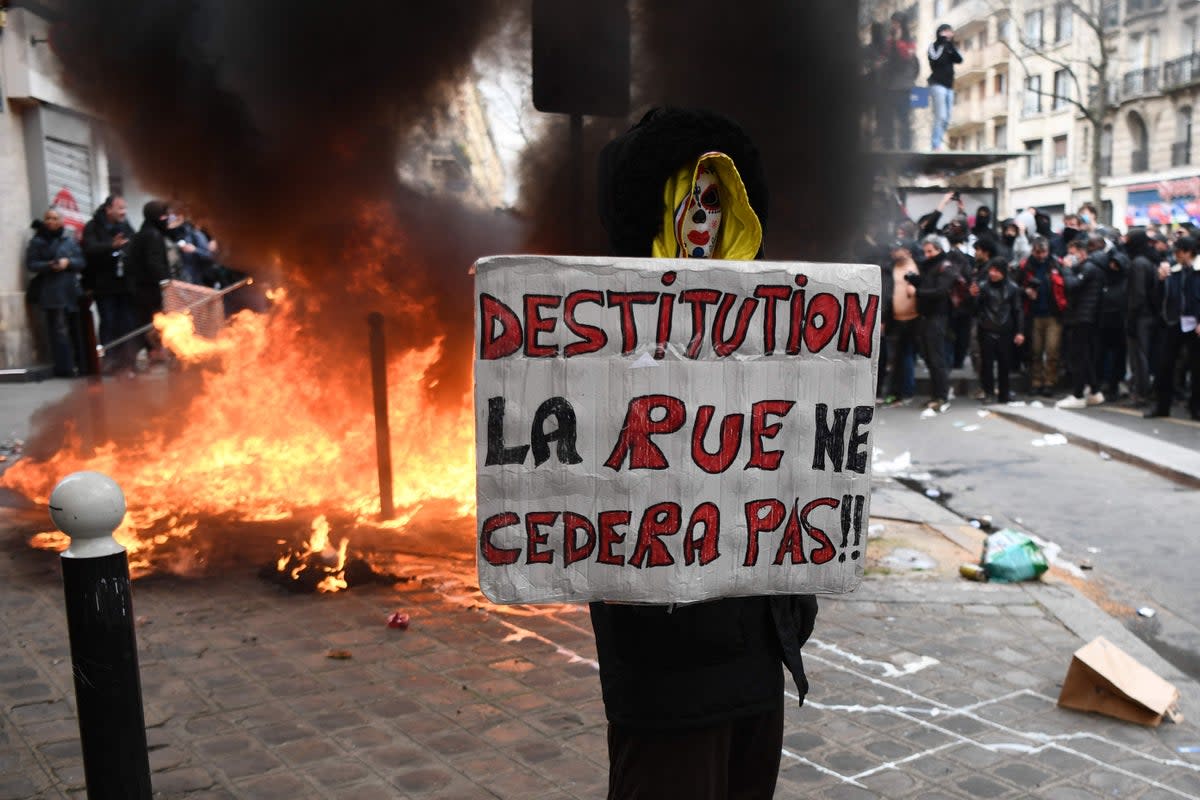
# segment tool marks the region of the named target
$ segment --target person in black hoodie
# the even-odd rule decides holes
[[[161,200],[152,200],[145,204],[143,211],[144,219],[141,227],[131,241],[125,259],[125,269],[133,300],[135,328],[149,325],[155,313],[162,310],[162,294],[161,283],[170,277],[166,232],[168,227],[169,205]],[[158,346],[157,336],[151,333],[137,340],[132,350],[134,355],[144,345],[152,355]]]
[[[1101,391],[1110,402],[1118,400],[1120,384],[1126,377],[1126,323],[1129,268],[1129,260],[1126,255],[1114,247],[1108,253],[1097,323],[1096,375],[1102,386]]]
[[[126,219],[127,203],[121,195],[114,195],[107,198],[83,229],[82,248],[86,262],[83,278],[83,288],[93,296],[99,315],[99,341],[103,346],[136,328],[133,296],[125,270],[125,252],[134,235],[134,230]],[[116,347],[108,354],[113,369],[132,368],[135,353],[130,345]]]
[[[987,262],[984,272],[970,287],[973,308],[977,318],[978,336],[981,358],[980,378],[985,402],[991,401],[997,381],[992,372],[998,367],[998,401],[1005,404],[1013,399],[1009,390],[1009,375],[1012,365],[1013,346],[1021,346],[1024,341],[1024,327],[1021,292],[1015,283],[1008,278],[1008,261],[1002,257],[994,257]]]
[[[1125,327],[1130,374],[1131,403],[1135,405],[1143,404],[1151,399],[1151,384],[1156,340],[1160,337],[1162,324],[1158,306],[1155,302],[1158,264],[1164,260],[1157,249],[1157,243],[1162,238],[1157,234],[1152,235],[1142,229],[1128,233],[1126,247],[1131,257],[1126,295],[1127,301]]]
[[[1105,271],[1108,263],[1104,238],[1092,233],[1086,240],[1087,255],[1082,255],[1085,245],[1078,239],[1072,241],[1068,248],[1067,264],[1063,274],[1067,303],[1063,321],[1066,344],[1066,361],[1072,384],[1072,394],[1058,401],[1055,407],[1073,409],[1103,403],[1105,398],[1099,390],[1099,384],[1095,371],[1095,338]],[[1092,389],[1090,394],[1085,393],[1085,387]]]
[[[595,636],[604,706],[609,723],[609,798],[722,797],[771,798],[778,774],[783,728],[783,664],[792,672],[801,704],[808,689],[800,649],[812,631],[817,611],[815,596],[734,597],[678,606],[592,603],[590,609]],[[704,154],[716,151],[730,158],[740,175],[751,209],[765,227],[768,211],[766,181],[757,148],[736,123],[708,111],[660,108],[649,111],[637,125],[605,146],[600,155],[598,179],[600,214],[614,256],[648,257],[667,239],[675,246],[675,232],[665,230],[664,189]]]
[[[27,246],[25,262],[27,270],[33,274],[33,285],[38,307],[44,312],[49,330],[54,364],[54,375],[61,377],[72,377],[78,374],[75,357],[72,330],[78,323],[78,300],[81,295],[80,278],[85,264],[82,252],[73,234],[65,230],[61,213],[53,207],[45,212],[42,219],[33,223],[35,234]]]
[[[938,151],[942,149],[943,140],[948,127],[954,104],[954,65],[964,60],[955,45],[953,27],[948,24],[942,24],[937,28],[935,41],[928,47],[927,56],[931,71],[929,79],[930,99],[933,112],[933,123],[931,135],[931,150]]]

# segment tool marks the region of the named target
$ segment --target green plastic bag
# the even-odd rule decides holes
[[[983,566],[989,580],[1001,583],[1035,580],[1048,569],[1048,563],[1042,549],[1028,536],[1016,530],[1006,528],[989,535],[985,543]]]

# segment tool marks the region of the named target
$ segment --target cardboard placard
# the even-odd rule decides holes
[[[1074,653],[1058,699],[1058,705],[1077,710],[1095,712],[1148,726],[1158,726],[1166,715],[1176,720],[1181,719],[1175,707],[1180,697],[1179,690],[1103,637],[1098,637]]]
[[[875,385],[879,344],[880,272],[877,266],[751,261],[503,256],[476,262],[475,397],[477,453],[477,558],[482,591],[496,603],[580,601],[689,602],[724,596],[852,591],[861,580],[869,506]]]

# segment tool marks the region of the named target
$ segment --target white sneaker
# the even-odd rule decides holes
[[[1088,401],[1084,398],[1070,395],[1061,399],[1055,403],[1055,408],[1064,409],[1081,409],[1087,407]]]
[[[1105,395],[1101,392],[1096,392],[1086,397],[1086,405],[1089,406],[1103,404],[1105,401]]]

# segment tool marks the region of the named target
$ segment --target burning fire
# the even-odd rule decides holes
[[[334,566],[318,588],[331,592],[346,587],[347,529],[398,532],[425,508],[436,505],[438,518],[463,532],[450,547],[470,552],[474,498],[474,432],[469,396],[442,408],[429,402],[424,386],[426,370],[440,358],[441,340],[424,349],[408,350],[389,340],[388,380],[395,520],[378,522],[379,498],[364,306],[361,335],[337,334],[344,341],[362,343],[351,352],[328,357],[329,340],[311,332],[311,314],[322,299],[300,280],[291,285],[296,296],[277,290],[269,313],[239,312],[214,341],[194,335],[189,316],[160,314],[155,321],[164,342],[185,369],[167,379],[168,391],[186,384],[192,398],[148,419],[135,440],[86,444],[75,430],[48,461],[20,460],[3,475],[2,483],[43,504],[59,479],[77,470],[96,470],[112,476],[124,490],[129,510],[116,536],[128,548],[134,574],[161,570],[188,572],[203,564],[206,555],[188,543],[229,523],[277,523],[272,530],[312,531],[304,550],[279,558],[279,570],[294,569],[315,554]],[[384,285],[377,265],[349,278],[365,291]],[[396,315],[412,313],[412,299],[392,300],[383,292],[373,299]],[[60,549],[66,546],[61,534],[38,534],[34,546]],[[104,418],[147,413],[108,401]],[[139,381],[138,392],[158,391],[153,381]],[[335,526],[341,542],[331,547]]]

